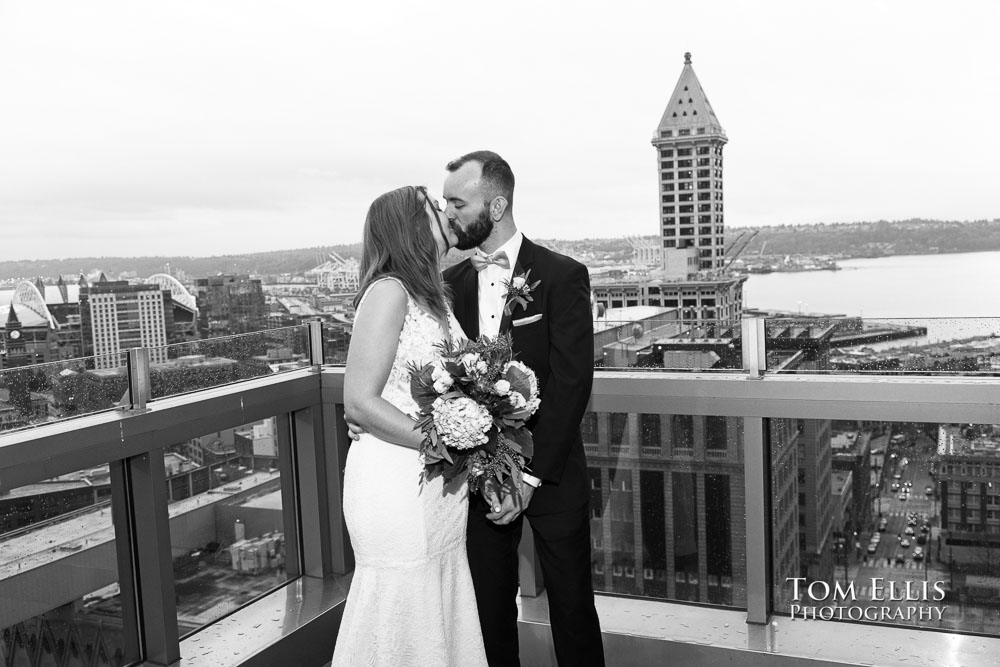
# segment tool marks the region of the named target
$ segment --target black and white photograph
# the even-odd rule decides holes
[[[1000,200],[996,188],[1000,150],[1000,6],[987,2],[651,2],[368,2],[0,0],[0,667],[496,667],[767,666],[988,667],[1000,656]]]

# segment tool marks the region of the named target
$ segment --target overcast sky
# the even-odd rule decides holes
[[[380,2],[201,0],[185,2],[0,0],[0,260],[106,255],[209,255],[358,242],[367,206],[378,193],[406,184],[425,184],[440,192],[444,163],[464,152],[488,147],[508,159],[518,179],[516,219],[528,236],[547,238],[607,237],[658,232],[656,159],[650,140],[690,50],[694,68],[729,138],[724,165],[727,226],[929,217],[964,220],[999,217],[1000,3],[899,1],[777,2],[516,2]]]

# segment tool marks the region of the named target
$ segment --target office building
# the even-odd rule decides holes
[[[101,280],[81,289],[81,325],[86,355],[95,357],[95,369],[113,369],[122,365],[125,352],[131,348],[150,347],[150,362],[161,362],[167,360],[167,330],[172,327],[172,310],[170,293],[155,285],[143,284],[131,285],[126,281],[108,281],[102,274]]]
[[[195,287],[200,331],[202,338],[208,338],[266,330],[268,311],[260,279],[252,279],[249,275],[224,274],[197,279]]]

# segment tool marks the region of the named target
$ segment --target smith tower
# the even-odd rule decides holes
[[[664,269],[668,275],[678,276],[696,270],[718,270],[723,268],[725,259],[724,238],[722,160],[727,137],[692,67],[690,53],[685,53],[684,67],[652,140],[652,144],[657,150],[657,163],[660,185],[660,211]]]

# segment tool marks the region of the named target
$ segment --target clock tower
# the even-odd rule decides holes
[[[4,331],[4,345],[5,351],[3,362],[0,367],[9,368],[24,365],[28,357],[21,323],[15,312],[14,305],[10,304]]]

